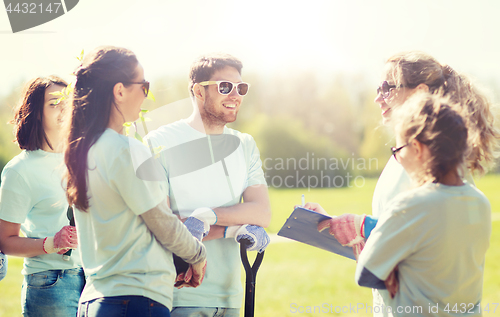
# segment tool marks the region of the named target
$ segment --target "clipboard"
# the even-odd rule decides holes
[[[278,235],[284,237],[310,245],[327,251],[332,252],[350,259],[355,260],[355,256],[351,247],[343,246],[337,241],[335,237],[329,234],[328,229],[321,232],[317,231],[317,225],[324,220],[331,219],[331,217],[300,207],[297,207],[292,213],[278,233]]]

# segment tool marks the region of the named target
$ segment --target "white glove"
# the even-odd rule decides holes
[[[210,230],[210,225],[217,223],[217,217],[214,211],[207,207],[203,207],[194,210],[190,217],[188,217],[184,223],[187,228],[191,233],[195,237],[200,241],[208,234]]]
[[[0,280],[1,280],[6,276],[8,263],[7,260],[7,256],[3,253],[0,250]]]
[[[224,237],[227,238],[235,238],[236,242],[240,243],[242,240],[246,240],[251,243],[247,247],[247,251],[254,251],[263,252],[266,248],[270,242],[270,239],[263,227],[252,225],[245,224],[247,225],[236,226],[232,226],[226,227]]]

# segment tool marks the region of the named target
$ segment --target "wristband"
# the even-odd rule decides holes
[[[236,226],[227,226],[225,229],[224,234],[224,238],[235,238],[238,230],[242,227],[238,225]]]
[[[46,237],[43,242],[43,251],[47,254],[49,254],[57,252],[59,250],[54,248],[54,237]]]
[[[194,210],[192,214],[189,216],[205,221],[210,225],[215,225],[217,222],[217,216],[214,210],[210,208],[206,207],[202,207]]]
[[[360,227],[360,233],[361,237],[365,238],[364,232],[364,228],[366,219],[366,217],[364,217]]]
[[[47,238],[46,236],[43,240],[42,247],[43,250],[45,254],[49,254],[48,253],[45,249],[45,245]]]
[[[368,215],[367,217],[366,215],[363,231],[365,238],[368,239],[372,231],[375,227],[377,225],[378,219],[377,217],[372,216]]]

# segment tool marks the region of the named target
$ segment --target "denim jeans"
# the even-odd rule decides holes
[[[85,284],[85,279],[82,267],[73,269],[59,270],[50,270],[26,275],[22,286],[21,301],[23,316],[28,317],[64,317],[77,316],[78,303],[80,296]]]
[[[99,298],[89,301],[80,304],[78,315],[80,317],[123,317],[127,316],[132,317],[170,317],[170,310],[165,306],[147,297],[131,295],[129,296],[116,296]]]
[[[8,263],[7,261],[7,257],[4,253],[0,252],[0,281],[6,276]]]
[[[240,308],[228,308],[206,307],[176,307],[172,309],[171,317],[240,317]]]

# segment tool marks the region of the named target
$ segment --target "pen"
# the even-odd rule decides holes
[[[302,207],[306,206],[305,205],[305,197],[303,193],[302,195]]]

